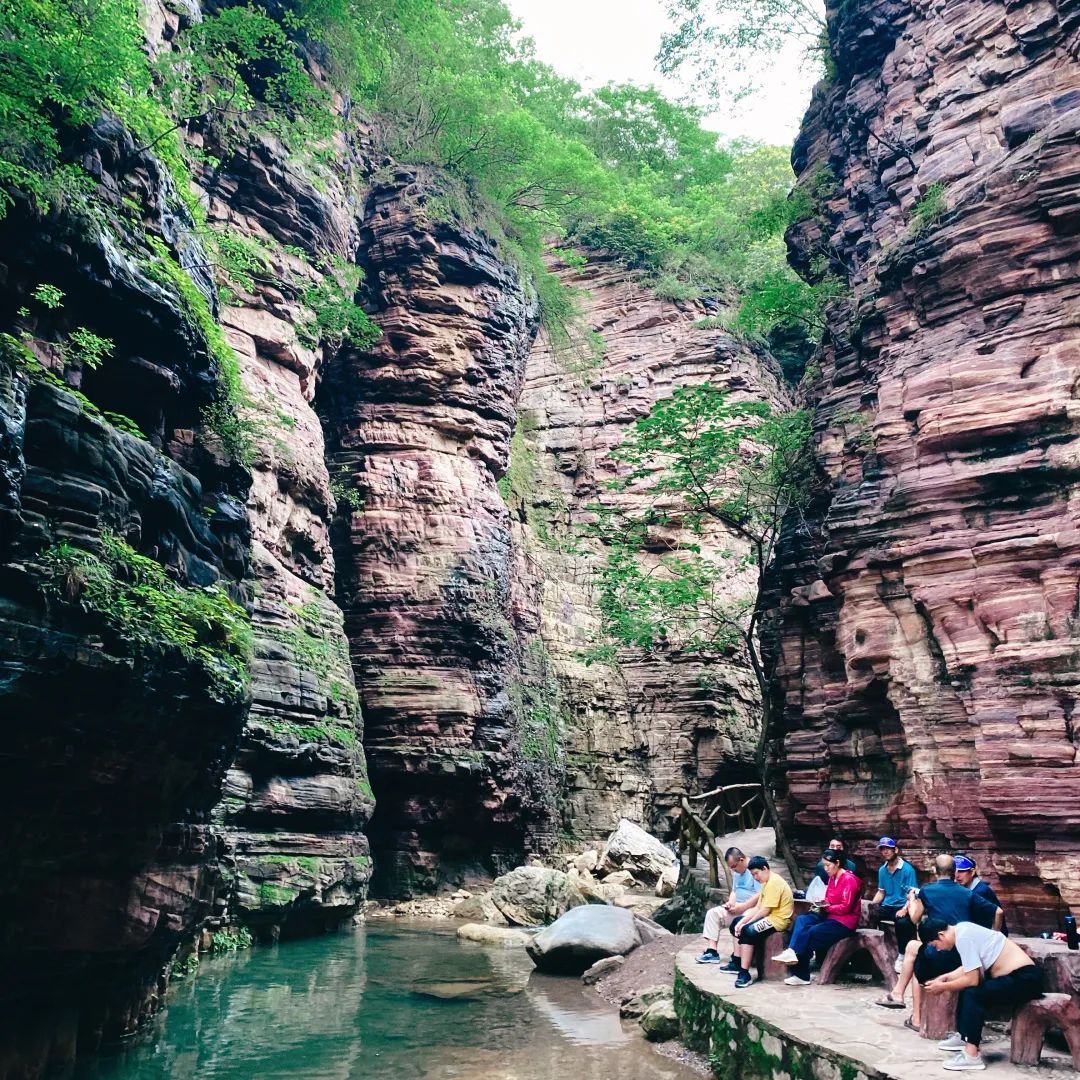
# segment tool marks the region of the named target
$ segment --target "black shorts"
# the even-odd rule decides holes
[[[921,985],[933,979],[953,971],[961,966],[961,960],[958,951],[954,949],[944,950],[939,950],[935,946],[924,944],[920,949],[916,957],[914,969],[915,978]]]
[[[778,931],[770,923],[767,927],[761,930],[754,930],[750,925],[741,930],[739,938],[740,944],[755,945]]]

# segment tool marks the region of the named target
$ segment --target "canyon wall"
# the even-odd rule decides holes
[[[807,861],[836,828],[869,857],[879,834],[895,835],[918,866],[940,849],[972,851],[1010,909],[1010,922],[1031,930],[1052,926],[1064,906],[1080,907],[1080,766],[1074,708],[1080,681],[1080,538],[1077,373],[1080,368],[1080,59],[1080,3],[850,1],[829,13],[835,77],[818,88],[793,154],[796,171],[817,212],[788,233],[795,264],[808,271],[823,259],[851,285],[851,299],[832,305],[824,347],[803,385],[816,408],[815,443],[824,491],[812,532],[788,543],[784,569],[776,767],[790,829]]]
[[[612,662],[592,659],[601,638],[593,576],[605,557],[603,545],[583,538],[577,529],[592,518],[591,503],[640,512],[651,501],[649,476],[622,492],[608,490],[617,468],[608,458],[637,420],[678,387],[708,383],[728,390],[734,399],[784,404],[788,397],[773,360],[763,351],[753,351],[719,329],[697,325],[711,313],[699,302],[664,300],[648,289],[637,274],[601,255],[591,255],[583,268],[559,270],[563,283],[578,291],[586,324],[604,340],[602,359],[577,348],[554,353],[545,334],[529,355],[510,463],[508,498],[513,511],[516,563],[514,621],[527,643],[521,688],[537,745],[560,745],[559,829],[565,842],[601,840],[623,815],[667,836],[682,793],[708,790],[718,783],[753,779],[759,712],[757,685],[745,661],[736,655],[709,661],[672,650],[649,655],[633,650],[621,651]],[[699,539],[672,529],[666,543],[699,542],[705,551],[740,551],[743,543],[721,526],[712,524]],[[750,591],[751,578],[732,572],[732,596]]]
[[[247,515],[251,536],[254,654],[251,669],[252,703],[242,740],[213,819],[224,827],[224,873],[230,886],[218,913],[222,919],[241,922],[263,935],[305,933],[339,924],[355,913],[371,876],[371,859],[363,828],[373,804],[363,751],[361,717],[341,612],[335,602],[335,566],[328,533],[337,508],[325,459],[322,429],[312,404],[320,371],[333,351],[310,333],[313,314],[303,299],[333,261],[354,262],[358,230],[350,202],[364,166],[343,139],[337,149],[341,165],[319,190],[310,171],[291,161],[279,142],[263,139],[227,159],[204,184],[211,228],[258,244],[266,263],[219,311],[225,335],[238,357],[242,381],[256,418]]]
[[[218,839],[208,819],[247,712],[247,691],[217,639],[205,639],[197,656],[138,618],[150,610],[171,626],[207,597],[205,587],[222,582],[241,600],[250,530],[242,507],[249,479],[194,436],[215,390],[215,364],[178,288],[148,271],[147,235],[195,268],[208,261],[185,208],[152,156],[138,153],[121,126],[104,117],[84,138],[83,159],[101,184],[96,217],[40,216],[18,201],[0,222],[3,325],[22,324],[21,336],[3,335],[0,376],[0,707],[6,737],[0,768],[4,822],[0,850],[6,869],[0,891],[0,1075],[29,1073],[132,1028],[164,988],[159,975],[177,944],[209,914],[218,882]],[[71,348],[71,333],[82,325],[110,338],[113,354],[96,370]],[[117,577],[143,581],[140,597],[108,595]],[[138,551],[176,583],[171,593],[134,555]],[[213,295],[206,274],[194,270],[191,285]]]
[[[368,193],[359,239],[367,308],[382,328],[383,336],[367,350],[343,350],[329,368],[317,401],[328,432],[330,466],[336,480],[355,494],[334,535],[339,594],[365,716],[365,742],[377,805],[370,829],[379,892],[405,896],[474,870],[509,868],[530,848],[550,847],[550,802],[522,758],[510,684],[517,657],[509,612],[511,558],[509,517],[495,484],[505,465],[526,354],[535,332],[535,306],[519,276],[482,232],[437,213],[440,180],[432,173],[387,167]]]

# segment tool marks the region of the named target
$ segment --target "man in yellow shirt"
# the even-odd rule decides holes
[[[744,915],[737,928],[739,956],[741,967],[735,983],[735,988],[745,988],[752,983],[750,968],[756,944],[771,934],[785,931],[791,926],[794,909],[794,900],[790,886],[779,875],[772,873],[768,862],[764,857],[756,856],[748,862],[748,869],[761,888],[756,906]]]

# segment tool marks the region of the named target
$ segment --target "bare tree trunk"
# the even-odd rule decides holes
[[[768,694],[768,687],[759,677],[759,685],[762,696],[762,712],[761,729],[756,754],[756,764],[761,781],[763,798],[774,827],[777,849],[786,864],[794,886],[800,889],[804,887],[805,882],[792,849],[787,839],[769,783],[767,753],[768,738],[772,725],[772,709]]]

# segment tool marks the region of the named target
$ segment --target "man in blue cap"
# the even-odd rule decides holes
[[[897,921],[900,914],[906,914],[909,891],[918,887],[916,870],[901,857],[897,843],[893,838],[885,836],[879,840],[878,849],[883,861],[878,872],[878,889],[872,902],[880,905],[878,919],[896,923],[898,954],[896,961],[897,971],[901,968],[903,955],[907,944],[915,935],[915,925],[907,918]]]
[[[991,886],[978,876],[976,862],[974,858],[958,852],[954,857],[956,868],[955,880],[974,894],[982,897],[999,909],[1003,907]],[[999,931],[1008,937],[1007,922],[1003,920]]]

